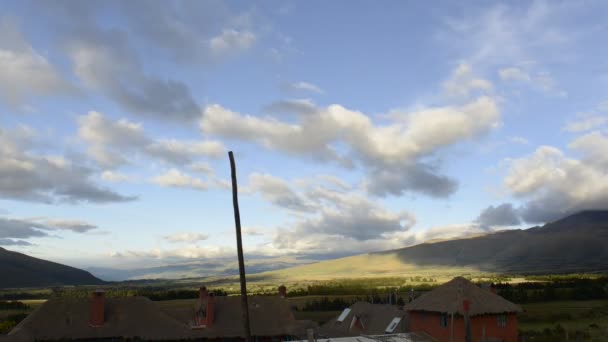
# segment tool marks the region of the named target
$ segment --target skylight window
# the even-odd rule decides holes
[[[388,333],[393,333],[400,322],[401,321],[401,317],[395,317],[389,324],[386,329],[385,332]]]

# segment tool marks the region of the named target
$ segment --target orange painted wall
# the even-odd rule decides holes
[[[498,327],[497,315],[485,315],[475,316],[471,318],[471,333],[474,342],[482,342],[483,328],[485,325],[486,338],[499,338],[506,342],[517,342],[518,338],[518,329],[517,316],[514,314],[509,314],[505,316],[507,318],[506,327]],[[440,327],[440,314],[417,312],[410,312],[410,331],[415,332],[424,332],[432,336],[442,342],[450,342],[451,320],[448,315],[448,327]],[[461,316],[454,316],[454,342],[465,342],[465,331],[464,318]]]

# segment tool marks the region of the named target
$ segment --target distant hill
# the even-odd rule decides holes
[[[608,211],[584,211],[542,226],[525,229],[507,230],[480,236],[422,244],[395,250],[360,255],[299,266],[282,270],[263,273],[264,278],[291,279],[295,280],[369,277],[380,276],[396,276],[425,275],[437,277],[469,273],[553,274],[558,273],[597,272],[608,272]]]
[[[385,252],[389,254],[395,254],[401,261],[418,265],[467,266],[475,267],[485,272],[518,273],[527,274],[608,271],[608,211],[585,211],[542,226],[521,230],[508,230],[473,238],[447,241],[421,245]]]
[[[42,287],[50,286],[73,285],[94,285],[101,284],[104,282],[88,272],[72,267],[28,256],[24,254],[0,248],[0,288]]]

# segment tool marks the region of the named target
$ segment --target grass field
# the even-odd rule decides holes
[[[558,324],[567,332],[569,336],[574,337],[576,331],[585,332],[589,337],[585,340],[598,341],[608,341],[608,300],[591,300],[589,301],[562,301],[539,303],[535,303],[522,305],[525,311],[519,317],[520,325],[520,331],[525,332],[539,332],[555,329]]]

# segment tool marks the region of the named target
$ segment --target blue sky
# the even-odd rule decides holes
[[[142,2],[6,1],[0,23],[0,246],[77,266],[137,267],[233,256],[235,248],[227,150],[236,152],[245,247],[248,256],[311,260],[402,247],[425,241],[540,224],[584,209],[608,209],[608,159],[603,152],[608,148],[608,49],[601,38],[608,34],[607,5],[601,1],[567,2],[546,1],[494,4],[487,2],[438,2],[428,6],[404,2],[274,2]]]

